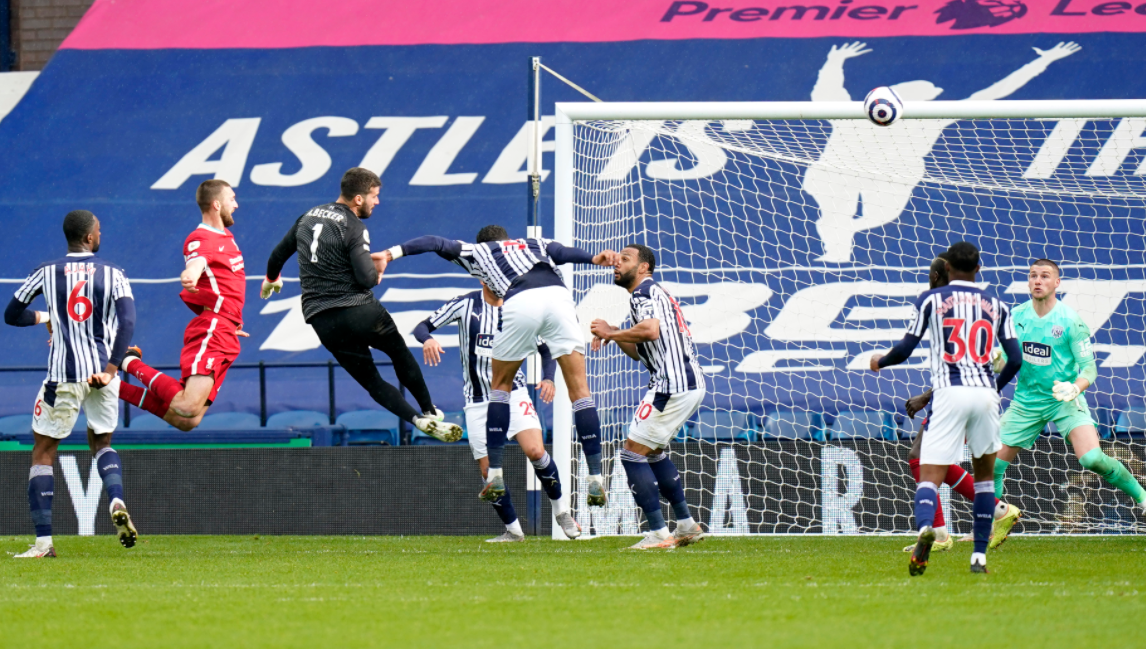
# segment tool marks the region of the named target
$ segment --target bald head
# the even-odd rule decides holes
[[[943,252],[931,262],[929,273],[929,280],[930,288],[933,289],[948,285],[949,281],[947,270],[947,262]]]

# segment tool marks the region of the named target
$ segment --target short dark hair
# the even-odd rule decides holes
[[[381,187],[382,183],[378,175],[368,169],[360,167],[354,167],[345,172],[341,180],[340,189],[342,197],[348,200],[360,195],[367,195],[374,187]]]
[[[209,179],[202,182],[197,189],[196,194],[196,202],[203,213],[212,208],[212,203],[221,196],[223,188],[231,186],[227,181],[220,179]]]
[[[655,254],[652,249],[642,244],[637,244],[635,243],[626,245],[625,247],[636,250],[638,253],[638,263],[647,263],[649,268],[650,274],[654,272],[656,264],[656,259]]]
[[[92,212],[85,210],[74,210],[65,215],[63,223],[63,230],[68,244],[75,244],[82,243],[85,237],[93,231],[95,224],[96,217]]]
[[[980,253],[976,246],[966,241],[960,241],[951,245],[946,252],[946,260],[954,270],[961,272],[974,272],[980,264]]]
[[[1032,268],[1039,265],[1049,266],[1055,269],[1056,275],[1061,276],[1061,271],[1057,263],[1051,260],[1043,258],[1035,260],[1031,265]]]
[[[483,227],[478,233],[476,239],[476,243],[480,243],[502,241],[508,240],[510,238],[505,228],[500,225],[493,224]]]

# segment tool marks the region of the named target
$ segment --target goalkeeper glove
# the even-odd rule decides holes
[[[271,294],[280,292],[283,286],[283,282],[281,277],[273,282],[266,278],[263,280],[260,293],[261,298],[265,300],[269,298]]]
[[[1058,401],[1065,402],[1074,400],[1080,395],[1081,391],[1075,383],[1071,382],[1054,381],[1053,394]]]
[[[1000,374],[1003,370],[1006,364],[1007,359],[1002,349],[996,348],[992,356],[992,368],[995,374]]]

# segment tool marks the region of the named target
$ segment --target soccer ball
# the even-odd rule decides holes
[[[864,101],[864,110],[871,121],[880,126],[889,126],[903,116],[903,102],[895,92],[889,87],[878,87],[869,92]]]

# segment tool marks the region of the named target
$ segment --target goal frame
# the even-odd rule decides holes
[[[575,179],[574,158],[574,123],[579,121],[602,120],[658,121],[777,120],[823,120],[868,119],[861,101],[841,102],[780,101],[776,102],[559,102],[555,104],[554,211],[554,240],[567,245],[573,245],[574,221],[573,188]],[[914,101],[904,102],[903,119],[1042,119],[1146,117],[1146,99],[1119,99],[1115,100],[998,100]],[[575,476],[572,472],[573,413],[562,373],[556,374],[556,393],[553,404],[553,459],[567,481],[568,488],[563,490],[561,501],[566,508],[571,508],[570,495]],[[553,519],[552,538],[562,540],[566,537]],[[573,289],[573,275],[566,273],[563,278],[569,288]]]

